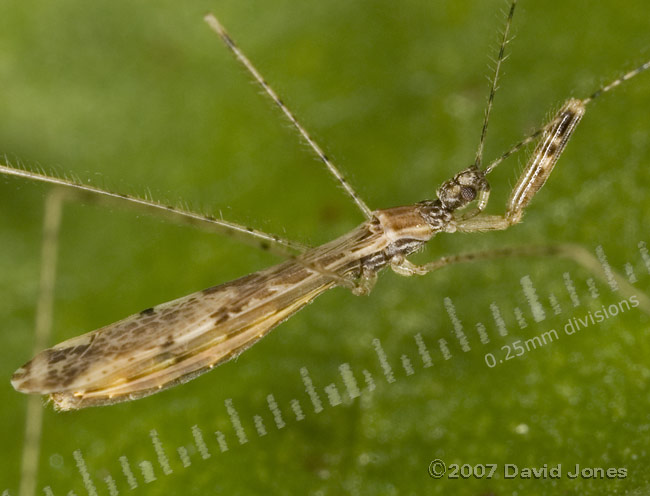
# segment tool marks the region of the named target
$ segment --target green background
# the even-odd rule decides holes
[[[569,262],[552,260],[510,260],[449,268],[424,278],[408,279],[385,273],[369,298],[356,298],[343,288],[329,292],[238,359],[186,385],[137,402],[62,414],[46,406],[38,491],[49,485],[54,494],[87,494],[71,452],[81,450],[100,494],[109,494],[102,480],[110,473],[122,494],[466,494],[649,493],[649,320],[636,309],[489,370],[483,355],[517,339],[532,337],[622,298],[599,285],[601,297],[593,302],[584,282],[590,275]],[[474,159],[487,91],[488,58],[495,55],[505,1],[279,1],[235,0],[190,2],[28,1],[7,0],[0,5],[0,149],[11,163],[77,177],[92,184],[194,208],[310,244],[319,244],[346,232],[362,220],[356,209],[201,20],[209,9],[219,16],[233,36],[374,209],[433,198],[437,185]],[[52,344],[151,306],[265,267],[279,259],[227,239],[119,207],[74,203],[64,207]],[[439,236],[418,260],[487,247],[572,241],[591,249],[601,244],[615,268],[631,262],[643,289],[650,281],[636,244],[647,237],[647,214],[650,210],[650,73],[593,103],[551,178],[519,226],[503,233]],[[578,2],[521,1],[515,16],[514,36],[490,126],[485,158],[493,158],[543,122],[569,96],[581,97],[649,58],[646,1],[619,2]],[[5,177],[0,178],[0,468],[0,491],[17,494],[26,401],[8,383],[12,372],[31,356],[44,198],[50,187]],[[622,480],[430,479],[426,468],[434,458],[461,464],[493,463],[543,466],[627,467],[628,477]],[[493,178],[492,212],[499,212],[526,156],[520,155],[502,165]],[[364,368],[371,372],[378,388],[349,402],[337,367],[348,362],[361,387]],[[546,309],[547,320],[534,324],[518,280],[529,274]],[[453,300],[473,350],[462,352],[443,304],[445,296]],[[301,384],[300,368],[306,366],[326,406],[316,415]],[[149,439],[149,430],[158,430],[174,473],[162,474]],[[231,398],[250,440],[240,446],[223,404]],[[378,337],[395,372],[395,383],[386,382],[371,344]],[[191,426],[200,427],[212,456],[205,461],[192,446]],[[569,270],[584,304],[573,309],[561,280]],[[435,364],[424,370],[412,337],[421,332]],[[488,306],[494,301],[501,310],[511,335],[499,338]],[[138,488],[130,491],[118,463],[126,455],[137,476]],[[287,425],[278,431],[265,401],[273,393]],[[323,388],[333,382],[344,397],[344,405],[329,406]],[[136,464],[151,460],[157,480],[146,484]],[[482,346],[473,327],[484,322],[492,342]],[[190,450],[191,466],[184,468],[175,452],[181,444]],[[230,450],[220,453],[212,432],[223,430]],[[306,416],[298,423],[288,405],[296,397]],[[556,317],[547,303],[548,294],[556,294],[563,312]],[[251,418],[261,414],[268,434],[259,438]],[[512,312],[521,307],[529,327],[520,330]],[[453,358],[443,361],[437,342],[445,338]],[[399,359],[407,354],[415,372],[407,377]]]

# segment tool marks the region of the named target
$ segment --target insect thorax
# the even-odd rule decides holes
[[[413,205],[375,211],[370,229],[381,233],[385,244],[380,250],[362,259],[362,265],[371,270],[377,270],[396,258],[405,257],[416,251],[439,232],[454,232],[455,228],[454,211],[465,207],[481,196],[485,192],[489,191],[489,185],[483,172],[473,165],[457,174],[452,178],[442,184],[437,191],[438,198],[434,200],[426,200]]]

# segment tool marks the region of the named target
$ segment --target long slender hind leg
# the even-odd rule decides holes
[[[608,282],[609,277],[613,276],[621,293],[625,298],[635,294],[639,301],[639,308],[650,316],[650,298],[633,286],[623,277],[615,272],[608,274],[594,255],[584,248],[575,244],[535,245],[503,248],[446,256],[432,262],[421,265],[416,265],[405,259],[393,261],[391,268],[397,273],[404,276],[423,275],[447,266],[460,263],[516,257],[540,257],[549,256],[565,258],[572,260],[603,281]]]

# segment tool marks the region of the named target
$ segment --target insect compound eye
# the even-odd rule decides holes
[[[462,171],[441,186],[438,191],[438,197],[445,207],[451,210],[462,208],[477,198],[479,191],[489,190],[489,186],[485,178],[483,173],[474,166],[470,167]]]
[[[469,186],[462,186],[460,190],[460,196],[462,199],[464,203],[468,203],[475,199],[477,194],[476,190],[473,187]]]

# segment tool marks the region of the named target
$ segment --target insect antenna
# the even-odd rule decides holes
[[[624,82],[630,80],[646,70],[650,68],[650,59],[641,65],[607,84],[602,86],[587,97],[579,101],[584,107],[597,98],[619,86]],[[515,145],[510,149],[494,160],[484,169],[485,174],[488,174],[502,162],[536,139],[544,133],[544,131],[555,123],[553,121],[543,127],[539,128]]]
[[[242,64],[269,97],[278,107],[335,178],[344,189],[350,198],[354,201],[367,220],[372,218],[372,213],[369,207],[352,187],[337,168],[326,155],[321,148],[300,123],[278,95],[262,76],[245,54],[243,53],[218,20],[213,14],[207,14],[204,19],[212,30],[215,32],[234,55],[238,62]]]
[[[477,169],[481,167],[483,151],[487,132],[489,119],[494,99],[498,85],[498,81],[502,62],[506,60],[505,50],[506,46],[509,41],[509,33],[516,5],[516,0],[513,0],[510,7],[503,32],[493,77],[491,80],[490,90],[487,103],[478,148],[476,154],[474,165]]]

